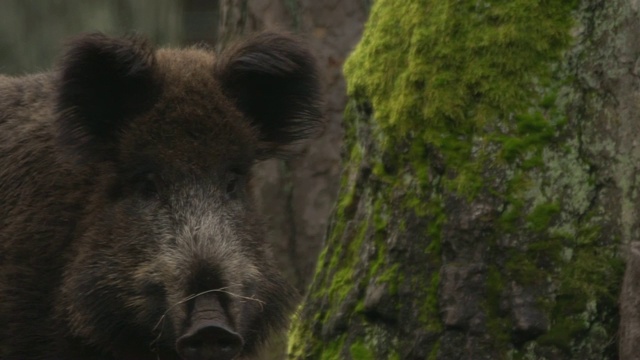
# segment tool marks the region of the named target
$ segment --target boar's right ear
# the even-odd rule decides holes
[[[310,137],[321,123],[322,115],[320,108],[320,88],[316,63],[314,58],[301,42],[287,35],[267,32],[255,36],[225,51],[216,64],[216,75],[225,93],[258,131],[262,158],[287,153],[287,145],[299,140]]]
[[[109,153],[120,132],[132,117],[151,107],[155,101],[159,89],[156,71],[154,51],[145,39],[137,37],[113,38],[98,33],[82,36],[71,42],[61,64],[57,104],[61,135],[63,142],[77,148],[83,154],[89,152],[102,157],[109,157],[113,155]]]

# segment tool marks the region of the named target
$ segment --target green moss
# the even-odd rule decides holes
[[[301,323],[299,318],[295,317],[294,318],[293,326],[289,332],[289,339],[287,352],[290,359],[306,359],[310,353],[319,354],[319,360],[332,360],[346,358],[343,354],[344,345],[346,340],[346,336],[340,336],[333,340],[320,343],[305,341],[305,339],[309,339],[313,336],[306,327]]]
[[[440,276],[439,272],[433,272],[426,288],[425,297],[419,317],[420,321],[424,324],[427,331],[434,333],[438,333],[442,331],[443,327],[439,314],[438,295],[438,290],[440,282]]]
[[[452,189],[472,195],[483,187],[480,173],[486,164],[472,159],[481,158],[491,138],[486,131],[504,126],[504,120],[512,113],[518,114],[513,136],[504,136],[504,156],[512,161],[523,155],[537,143],[544,143],[554,132],[554,128],[540,111],[529,112],[532,103],[538,102],[544,110],[554,105],[556,90],[540,90],[540,85],[551,84],[552,70],[549,64],[559,60],[570,40],[571,12],[577,2],[571,1],[543,4],[530,0],[519,0],[506,3],[464,3],[449,1],[405,1],[400,4],[389,0],[380,0],[375,4],[362,40],[345,65],[349,94],[357,98],[365,98],[372,102],[377,123],[389,139],[387,145],[391,147],[409,134],[421,143],[430,144],[440,150],[448,167],[458,174],[450,180]],[[414,156],[414,160],[423,162],[424,157]]]
[[[376,278],[376,283],[383,283],[388,285],[388,291],[389,295],[394,296],[398,294],[398,290],[399,286],[403,281],[404,277],[399,271],[400,267],[399,264],[394,264],[387,267],[383,273],[379,274]]]
[[[329,295],[329,301],[337,303],[343,301],[346,296],[350,290],[353,282],[353,270],[345,267],[339,269],[334,273],[332,281],[330,287],[327,291]]]
[[[379,232],[384,232],[389,224],[390,216],[387,208],[387,204],[384,199],[381,197],[376,200],[373,208],[374,222],[375,230]]]
[[[531,210],[527,216],[527,220],[528,224],[533,231],[540,232],[544,231],[548,228],[553,217],[558,215],[560,213],[561,209],[559,205],[554,203],[545,203],[537,206]]]
[[[542,151],[552,141],[564,122],[549,114],[538,111],[520,114],[514,117],[515,128],[512,134],[508,135],[495,135],[494,140],[502,144],[502,148],[501,157],[509,163],[518,162],[518,165],[524,170],[528,170],[543,165],[542,156]],[[540,108],[549,107],[549,95],[543,96],[543,99],[537,104]]]
[[[541,268],[537,265],[534,258],[532,259],[529,253],[523,253],[517,250],[511,252],[511,255],[505,265],[505,268],[512,279],[523,285],[534,285],[546,281],[547,269]]]
[[[372,210],[375,234],[372,236],[376,254],[369,266],[368,277],[363,281],[367,282],[370,278],[379,284],[387,284],[389,293],[392,296],[397,295],[399,285],[405,280],[400,271],[400,264],[390,263],[388,259],[388,248],[386,241],[389,234],[388,230],[389,222],[391,216],[386,201],[381,197],[374,202]]]
[[[350,165],[345,169],[345,173],[342,178],[341,188],[342,190],[338,202],[337,208],[339,211],[338,216],[345,216],[349,213],[351,208],[354,203],[354,196],[356,191],[357,179],[359,168],[357,167],[361,164],[363,157],[363,151],[361,147],[356,145],[352,147],[347,161]]]
[[[352,288],[354,282],[353,276],[353,272],[359,260],[359,253],[366,234],[369,228],[369,221],[366,219],[358,224],[358,228],[356,232],[346,248],[339,246],[335,248],[329,264],[329,268],[334,270],[326,287],[320,288],[318,296],[328,295],[329,302],[337,307],[341,303]],[[334,232],[333,235],[340,237],[344,236],[341,232]]]
[[[428,356],[427,360],[437,360],[438,358],[438,354],[440,347],[441,342],[439,339],[432,348]]]
[[[522,217],[525,205],[524,201],[520,199],[516,198],[512,196],[507,199],[508,203],[505,211],[501,215],[499,219],[499,226],[500,230],[506,233],[511,233],[517,231],[518,222]]]
[[[541,345],[557,347],[570,355],[572,342],[574,339],[579,338],[579,334],[586,331],[588,328],[588,324],[583,321],[572,318],[565,318],[558,321],[547,333],[542,335],[537,339],[537,343]]]
[[[360,342],[356,342],[351,344],[350,349],[351,360],[368,360],[375,359],[373,353],[364,343]]]
[[[503,293],[505,287],[504,283],[503,276],[497,266],[494,265],[489,267],[487,274],[486,288],[487,290],[486,301],[484,305],[485,312],[488,316],[487,326],[494,341],[494,347],[503,349],[510,339],[510,330],[511,326],[510,322],[504,315],[500,309],[500,303]]]
[[[345,341],[345,337],[341,336],[336,340],[322,345],[321,355],[320,360],[332,360],[345,358],[342,354],[342,349],[343,351]]]

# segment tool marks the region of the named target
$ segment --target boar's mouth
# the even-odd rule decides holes
[[[217,297],[212,294],[205,294],[194,299],[193,307],[188,318],[188,325],[183,335],[179,337],[176,343],[176,349],[180,357],[185,360],[232,360],[241,352],[244,342],[243,338],[239,334],[234,331],[233,326],[227,314],[221,305]]]

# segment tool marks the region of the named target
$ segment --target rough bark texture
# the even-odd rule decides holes
[[[637,186],[640,163],[638,142],[640,79],[637,75],[639,49],[638,1],[600,0],[542,2],[534,0],[492,1],[415,0],[402,2],[378,0],[374,5],[361,42],[344,67],[352,100],[347,110],[346,157],[338,203],[313,283],[290,333],[290,359],[618,359],[618,304],[626,245],[639,238],[640,222]],[[638,336],[634,324],[622,330],[623,336]],[[637,323],[636,309],[631,302],[627,308]],[[638,280],[630,273],[629,292]],[[621,355],[634,353],[623,348]]]
[[[227,0],[221,1],[220,44],[230,41],[244,33],[266,29],[281,29],[297,33],[305,38],[318,58],[327,94],[326,113],[327,125],[320,137],[302,147],[302,155],[288,161],[269,161],[258,166],[256,177],[260,179],[256,185],[256,192],[262,212],[268,216],[268,236],[281,267],[302,293],[312,277],[318,255],[322,246],[329,216],[336,198],[341,168],[340,153],[343,133],[342,118],[346,100],[345,85],[341,70],[345,59],[359,39],[368,9],[367,4],[359,0],[340,1],[288,0]]]

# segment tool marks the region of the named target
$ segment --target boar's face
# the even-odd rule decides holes
[[[96,192],[87,201],[86,218],[78,225],[77,236],[56,304],[59,318],[69,330],[70,347],[108,354],[116,358],[232,359],[253,352],[271,330],[284,326],[294,294],[273,267],[252,202],[249,187],[251,167],[256,161],[285,152],[291,143],[307,136],[319,120],[317,74],[311,57],[294,39],[274,34],[261,34],[215,58],[213,54],[199,49],[155,51],[138,38],[115,39],[93,34],[74,41],[62,64],[58,105],[61,140],[78,154]]]

